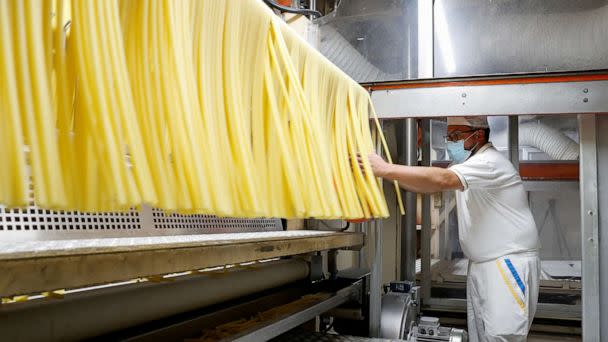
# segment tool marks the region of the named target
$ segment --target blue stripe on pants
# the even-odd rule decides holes
[[[511,262],[510,259],[506,258],[504,260],[506,264],[517,283],[523,294],[525,295],[525,286],[522,281],[517,272],[515,268]]]

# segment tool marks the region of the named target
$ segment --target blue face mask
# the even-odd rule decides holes
[[[465,149],[464,145],[465,141],[472,137],[474,134],[465,139],[459,140],[454,142],[450,141],[447,142],[447,151],[449,156],[454,162],[458,164],[463,162],[467,160],[471,155],[472,151]]]

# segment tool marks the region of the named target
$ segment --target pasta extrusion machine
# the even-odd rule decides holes
[[[200,328],[173,329],[172,340],[202,336],[204,331],[238,319],[247,319],[273,307],[290,303],[314,290],[317,294],[305,303],[306,315],[264,336],[269,338],[313,318],[324,310],[328,310],[352,299],[361,299],[363,280],[346,281],[328,293],[322,281],[321,258],[315,254],[323,250],[356,249],[363,245],[363,234],[315,231],[284,231],[280,219],[227,219],[204,215],[184,216],[175,214],[169,215],[151,208],[122,213],[90,214],[71,212],[55,212],[31,207],[26,210],[0,210],[0,269],[3,275],[0,280],[0,294],[4,298],[0,311],[0,326],[7,340],[75,340],[112,335],[116,339],[137,339],[142,331],[164,331],[178,320],[189,322],[206,317]],[[238,316],[226,308],[240,307]],[[248,306],[251,312],[244,314],[243,306]],[[30,329],[34,321],[37,329]],[[209,319],[210,312],[216,319]],[[312,286],[313,280],[320,284]],[[231,301],[231,305],[220,304]]]
[[[203,215],[183,216],[146,207],[128,212],[89,214],[73,212],[57,212],[31,207],[23,210],[0,209],[0,272],[0,296],[4,299],[0,309],[0,329],[7,340],[22,341],[117,340],[140,341],[156,340],[181,341],[186,339],[203,341],[228,340],[244,341],[309,339],[321,336],[329,340],[363,340],[349,335],[368,336],[370,272],[356,268],[337,271],[336,251],[342,249],[359,250],[364,244],[365,235],[358,225],[353,232],[306,230],[285,230],[280,219],[232,219]],[[417,313],[409,310],[407,328],[397,338],[422,336],[420,328],[413,329]],[[388,297],[400,299],[411,294],[403,291]],[[335,333],[318,335],[330,329]],[[422,319],[420,327],[429,323]]]

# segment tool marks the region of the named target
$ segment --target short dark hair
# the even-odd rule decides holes
[[[489,127],[487,128],[482,129],[484,130],[485,134],[486,141],[489,141],[490,132],[490,128]]]

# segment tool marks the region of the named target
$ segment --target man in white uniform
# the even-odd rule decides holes
[[[449,155],[454,162],[448,169],[433,167],[415,167],[387,164],[379,155],[371,154],[369,158],[374,175],[390,180],[397,180],[402,187],[410,191],[422,193],[431,193],[456,189],[459,237],[464,254],[469,258],[469,269],[467,283],[468,321],[469,337],[471,341],[525,341],[536,310],[540,271],[538,234],[520,176],[511,163],[488,142],[489,126],[485,117],[448,117],[448,133],[446,140]]]

